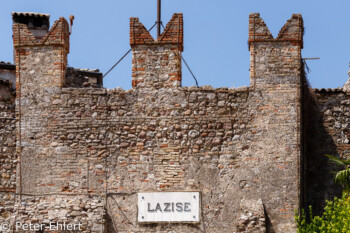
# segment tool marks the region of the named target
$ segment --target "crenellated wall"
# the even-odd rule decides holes
[[[301,54],[303,43],[303,19],[296,13],[284,26],[274,39],[259,14],[250,14],[249,19],[249,50],[251,55],[250,76],[250,87],[235,88],[181,87],[181,53],[183,49],[183,27],[182,14],[174,14],[161,36],[155,41],[137,18],[130,18],[130,43],[132,50],[132,90],[102,88],[102,75],[96,71],[67,68],[67,55],[69,51],[69,27],[65,19],[61,18],[48,30],[48,15],[29,13],[14,13],[13,35],[16,61],[16,95],[2,96],[0,133],[1,143],[1,167],[0,194],[4,202],[0,203],[0,219],[11,223],[36,221],[41,223],[58,222],[81,223],[83,232],[295,232],[294,211],[322,195],[316,183],[323,177],[316,173],[319,159],[325,151],[316,143],[315,130],[324,130],[329,136],[323,145],[327,147],[333,143],[343,155],[348,155],[347,122],[347,94],[343,91],[327,95],[319,94],[313,95],[306,85]],[[201,221],[196,224],[142,224],[137,222],[137,193],[149,191],[199,191],[201,195]],[[321,108],[319,121],[311,121],[309,116],[315,116],[309,107]],[[29,30],[28,25],[35,20],[42,19],[42,23]],[[324,184],[327,188],[332,186],[331,181]],[[329,191],[331,197],[336,193]],[[323,118],[325,124],[319,124]]]

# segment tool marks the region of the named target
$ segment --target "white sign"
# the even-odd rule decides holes
[[[200,197],[199,192],[147,192],[145,193],[138,193],[138,221],[141,222],[200,222]]]

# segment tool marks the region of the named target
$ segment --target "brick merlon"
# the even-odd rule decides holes
[[[251,13],[249,16],[249,35],[248,44],[250,48],[251,43],[256,42],[277,42],[286,41],[297,42],[303,49],[303,37],[304,31],[303,20],[301,14],[293,14],[291,18],[284,25],[279,32],[278,36],[274,39],[272,35],[262,18],[261,18],[259,13]]]
[[[56,20],[51,28],[43,37],[37,38],[33,33],[32,28],[24,23],[18,22],[13,22],[13,43],[14,47],[33,46],[57,45],[60,45],[64,47],[67,53],[69,53],[69,39],[70,35],[68,22],[65,18],[61,17],[57,20]]]
[[[138,18],[130,17],[130,43],[131,47],[138,45],[146,45],[169,44],[174,44],[178,45],[179,49],[183,51],[183,13],[175,13],[164,29],[164,30],[158,39],[156,40],[153,38],[144,26],[139,20]]]

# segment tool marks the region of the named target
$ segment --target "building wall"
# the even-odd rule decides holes
[[[11,82],[12,86],[12,88],[15,88],[16,80],[15,66],[11,64],[12,65],[1,62],[0,63],[0,79],[4,81],[5,80]],[[3,95],[2,93],[1,95]]]
[[[14,102],[15,94],[12,90],[12,84],[9,82],[0,80],[0,172],[0,198],[1,200],[0,205],[0,209],[1,219],[9,220],[13,215],[13,211],[15,202],[16,176],[17,155],[16,152],[16,134],[15,136],[16,129],[15,106]]]
[[[0,122],[0,136],[6,139],[1,153],[3,173],[1,195],[9,201],[0,204],[1,219],[14,223],[37,220],[41,222],[58,221],[82,223],[82,232],[295,232],[294,210],[311,201],[318,189],[314,184],[321,179],[315,172],[314,160],[323,152],[314,149],[317,145],[311,135],[320,126],[309,121],[312,111],[305,111],[307,102],[326,111],[319,113],[331,121],[324,129],[331,129],[327,143],[337,142],[339,148],[346,154],[347,102],[345,93],[316,96],[317,103],[313,102],[304,77],[301,56],[303,28],[301,15],[293,15],[274,39],[259,14],[251,14],[249,18],[249,48],[251,55],[251,86],[241,88],[181,87],[181,53],[183,49],[183,37],[182,14],[175,14],[160,37],[154,40],[137,18],[131,18],[130,42],[133,56],[132,90],[97,88],[69,87],[69,83],[74,83],[72,71],[66,81],[67,57],[69,50],[69,32],[67,22],[61,17],[45,36],[37,40],[24,24],[14,23],[14,43],[16,54],[16,101],[5,102],[1,114],[11,117]],[[141,224],[137,222],[137,193],[146,191],[199,191],[201,195],[201,221],[197,224]],[[16,106],[16,121],[13,119]]]
[[[341,158],[348,159],[350,150],[349,141],[349,127],[348,125],[350,120],[349,115],[349,93],[340,88],[338,89],[315,89],[310,92],[310,100],[308,118],[306,122],[307,133],[306,142],[307,145],[305,167],[306,172],[305,177],[305,206],[312,205],[315,212],[318,213],[322,212],[326,200],[332,199],[336,195],[341,196],[341,188],[333,183],[334,171],[337,171],[337,167],[330,163],[325,154],[329,154]]]

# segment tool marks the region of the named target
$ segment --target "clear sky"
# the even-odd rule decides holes
[[[348,67],[350,59],[350,1],[346,0],[327,1],[323,0],[214,0],[162,0],[162,20],[164,25],[169,21],[173,13],[180,12],[184,13],[184,50],[183,55],[198,79],[200,85],[210,85],[217,87],[249,86],[249,54],[247,42],[248,36],[248,21],[249,13],[259,12],[272,33],[275,37],[281,28],[293,13],[302,13],[305,29],[303,57],[320,57],[320,60],[308,61],[308,65],[311,70],[308,77],[312,87],[321,88],[330,88],[341,87],[348,79]],[[68,60],[71,67],[97,69],[104,73],[130,48],[129,41],[129,17],[139,17],[141,22],[148,28],[152,26],[156,20],[157,0],[36,0],[8,0],[2,2],[0,9],[0,60],[13,62],[12,37],[12,25],[11,12],[15,11],[24,12],[50,13],[51,26],[58,17],[64,17],[68,19],[71,14],[75,16]],[[104,79],[104,85],[110,89],[119,86],[125,89],[131,89],[131,53]],[[183,86],[191,86],[196,84],[183,64]],[[157,34],[155,28],[151,35]]]

